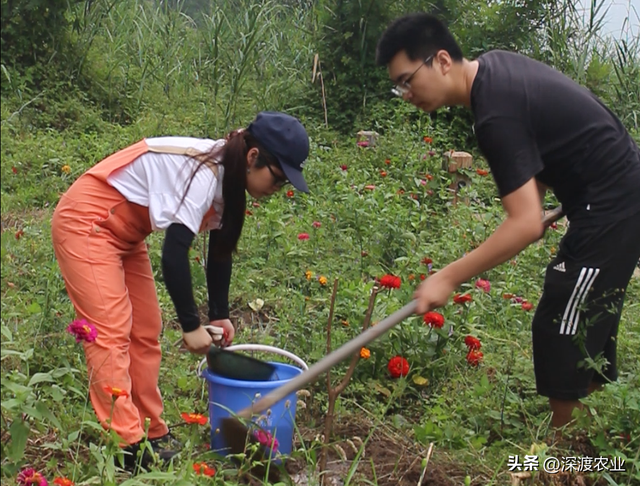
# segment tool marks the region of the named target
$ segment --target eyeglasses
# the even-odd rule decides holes
[[[430,55],[425,59],[423,61],[413,73],[408,76],[405,80],[400,82],[394,86],[391,90],[393,94],[397,96],[402,97],[409,93],[411,89],[410,82],[423,65],[425,65],[433,59],[434,55]]]
[[[285,185],[289,183],[289,180],[285,177],[283,177],[275,173],[272,168],[270,164],[266,164],[266,166],[271,174],[274,180],[274,186],[281,188],[285,186]]]

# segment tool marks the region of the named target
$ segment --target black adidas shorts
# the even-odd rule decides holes
[[[556,257],[547,267],[543,293],[532,323],[534,364],[537,390],[540,395],[563,400],[575,400],[587,396],[590,382],[606,383],[617,379],[616,358],[616,339],[626,288],[640,257],[640,212],[621,221],[593,227],[570,228],[562,240]],[[602,355],[608,363],[599,371],[587,365],[586,357],[602,363]]]

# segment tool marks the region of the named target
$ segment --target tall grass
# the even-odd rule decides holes
[[[534,56],[550,64],[590,89],[615,111],[631,132],[640,136],[640,42],[638,35],[640,23],[637,11],[629,6],[629,13],[622,31],[617,38],[605,33],[604,28],[608,10],[606,0],[590,0],[585,10],[579,2],[571,0],[560,0],[547,4],[545,21],[538,34],[542,34],[535,43]]]
[[[275,1],[254,2],[247,0],[213,3],[209,11],[191,17],[181,10],[182,3],[171,6],[166,2],[153,3],[142,0],[97,0],[89,6],[77,6],[71,14],[76,18],[74,36],[76,57],[68,63],[74,76],[85,77],[98,91],[92,95],[102,101],[109,112],[123,112],[127,119],[136,119],[148,108],[167,114],[178,105],[182,108],[190,107],[190,113],[201,112],[205,131],[228,130],[249,113],[261,109],[282,109],[292,98],[292,90],[300,89],[311,64],[312,48],[304,27],[311,18],[312,10],[304,5],[284,5]]]

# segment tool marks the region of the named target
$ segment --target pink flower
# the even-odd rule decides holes
[[[315,228],[319,228],[321,227],[321,223],[318,221],[314,221],[312,224],[313,227]]]
[[[18,474],[17,479],[19,486],[48,486],[48,482],[44,476],[33,468],[25,468]]]
[[[305,240],[309,240],[310,237],[308,233],[301,233],[297,235],[298,239],[302,241]]]
[[[84,341],[85,342],[90,343],[95,341],[98,334],[97,330],[94,325],[90,324],[84,319],[75,320],[67,327],[67,331],[72,334],[75,338],[77,343]]]
[[[267,431],[260,429],[254,430],[254,436],[259,443],[263,446],[268,447],[274,451],[278,449],[279,444],[277,438]]]
[[[369,142],[367,141],[358,141],[357,144],[357,146],[362,147],[367,147],[369,146]]]
[[[422,179],[421,178],[420,183],[421,185],[425,186],[427,185],[427,181]]]
[[[480,289],[486,293],[489,293],[491,289],[491,285],[489,281],[484,279],[478,279],[476,282],[475,287],[479,289]]]

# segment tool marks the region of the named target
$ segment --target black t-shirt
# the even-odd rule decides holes
[[[475,133],[482,151],[489,163],[501,198],[517,189],[533,177],[551,188],[562,205],[572,224],[588,225],[618,220],[640,211],[640,150],[619,119],[591,92],[549,66],[521,55],[502,51],[492,51],[478,57],[479,68],[471,90],[471,105],[475,120]]]

